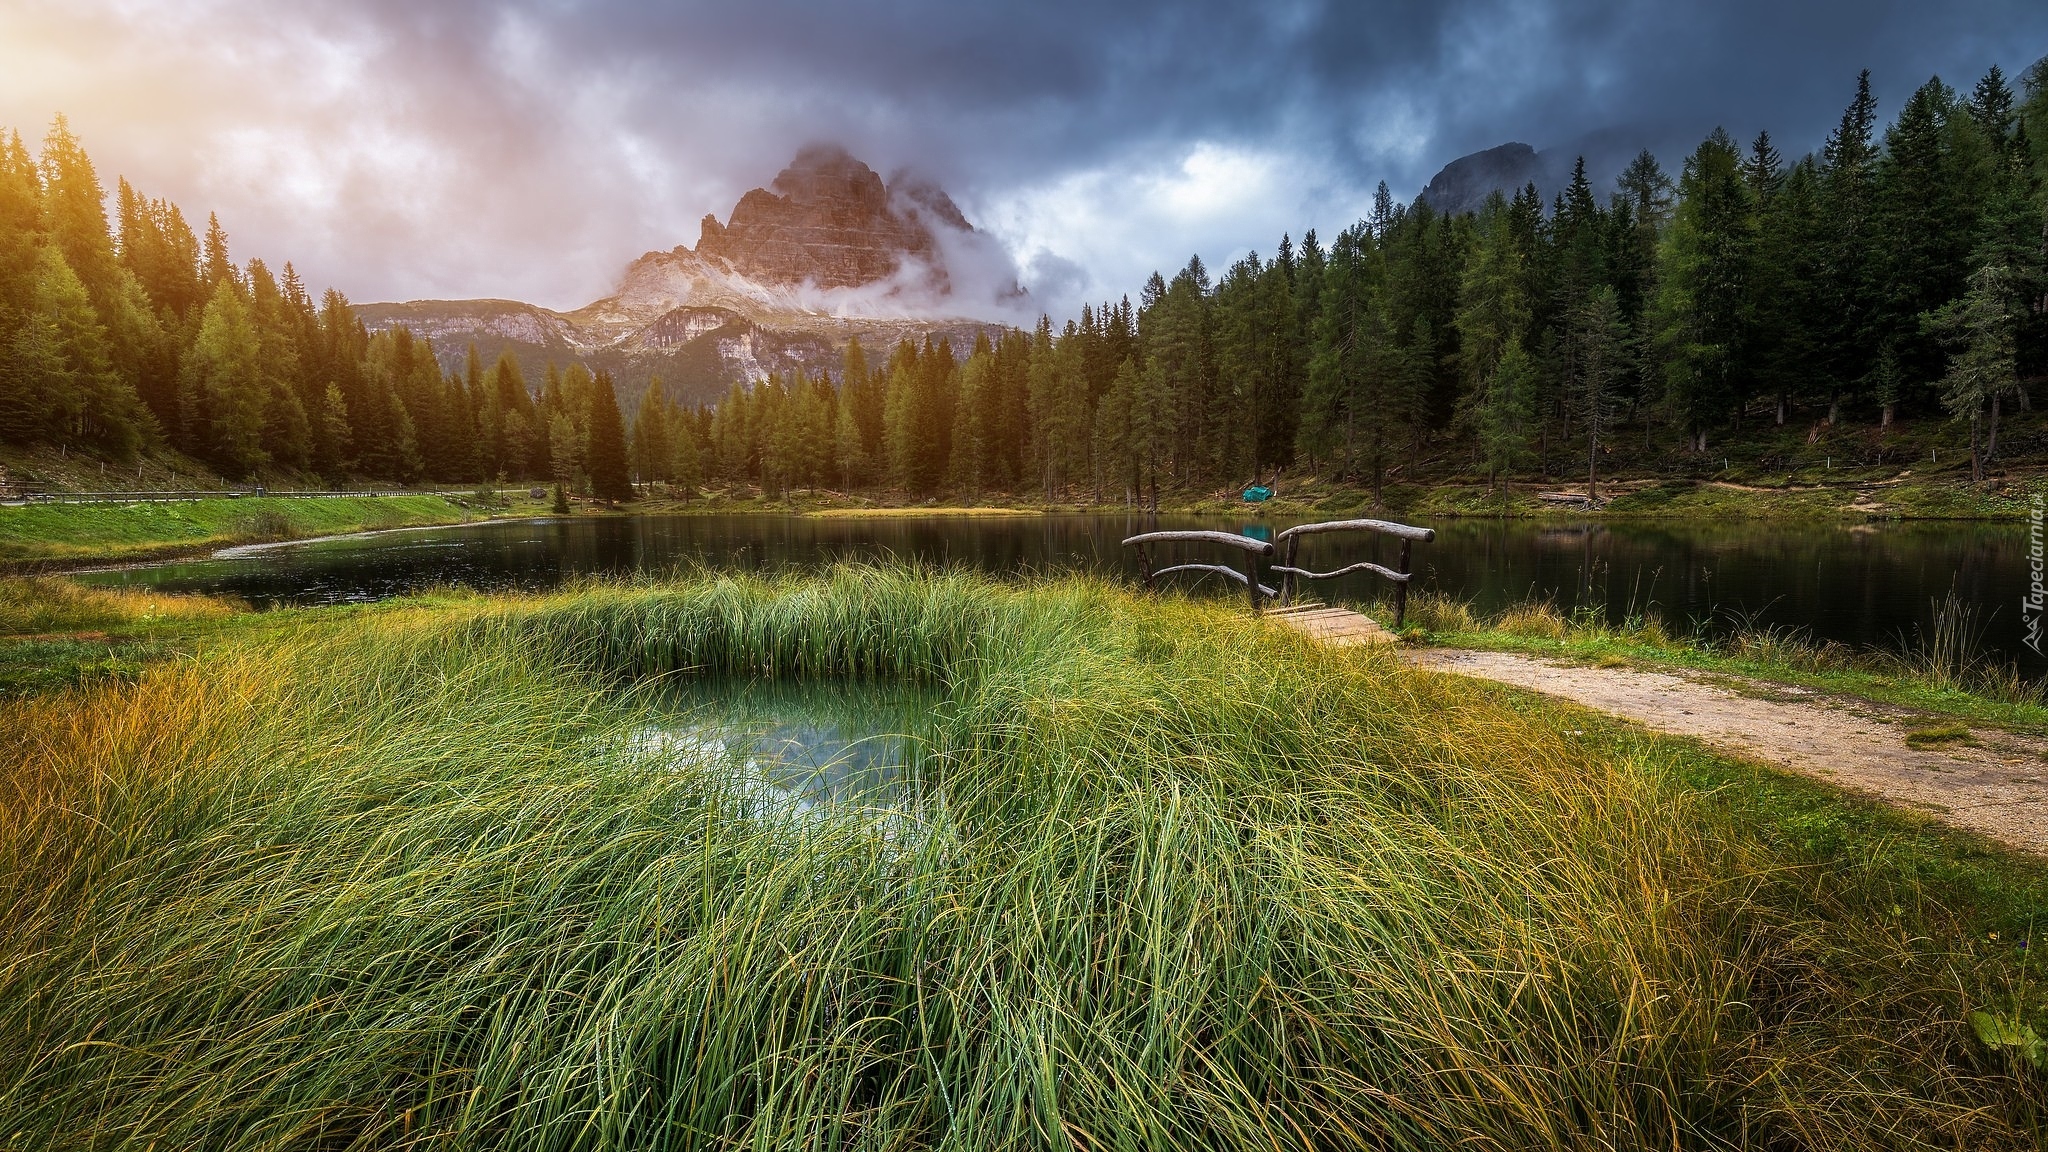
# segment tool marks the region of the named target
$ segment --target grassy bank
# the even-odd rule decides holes
[[[2048,1085],[2014,1050],[1986,1047],[1965,1020],[1973,1009],[2012,1032],[2048,1023],[2021,941],[2048,892],[2048,872],[1863,805],[1463,681],[1407,672],[1383,654],[1318,650],[1218,606],[1141,599],[1090,581],[1013,587],[964,576],[849,567],[816,579],[703,578],[524,599],[446,598],[235,640],[120,683],[0,704],[0,728],[26,736],[0,758],[0,1147],[1332,1147],[2036,1147]],[[924,683],[938,693],[924,798],[899,825],[845,813],[794,823],[750,817],[741,785],[676,745],[637,737],[665,711],[664,681],[724,677]]]
[[[2015,666],[1982,658],[1975,609],[1952,595],[1937,608],[1933,630],[1913,647],[1861,648],[1815,639],[1805,630],[1789,627],[1734,627],[1721,632],[1675,631],[1651,616],[1613,623],[1601,612],[1566,613],[1545,602],[1518,604],[1492,614],[1477,612],[1464,602],[1434,594],[1421,594],[1410,601],[1410,619],[1424,642],[1453,647],[1519,652],[1604,666],[1640,666],[1719,674],[1861,698],[1923,713],[2048,737],[2048,683],[2025,677]]]
[[[536,511],[545,505],[522,498],[493,509],[469,506],[439,495],[421,494],[374,497],[296,498],[252,497],[124,504],[40,504],[0,507],[0,565],[22,568],[134,560],[195,552],[231,544],[292,539],[368,530],[463,522],[495,512]]]
[[[234,641],[253,642],[315,615],[338,625],[339,613],[252,612],[240,602],[224,598],[170,594],[148,590],[88,587],[59,577],[0,577],[0,698],[47,692],[78,685],[134,681],[153,665]]]

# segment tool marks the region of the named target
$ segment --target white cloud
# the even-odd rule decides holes
[[[1067,174],[992,202],[987,226],[1017,251],[1034,253],[1024,272],[1035,303],[1056,316],[1073,313],[1083,302],[1134,295],[1153,270],[1169,276],[1197,253],[1214,273],[1252,249],[1270,258],[1283,234],[1295,234],[1332,208],[1318,203],[1338,181],[1327,168],[1297,150],[1259,149],[1203,139],[1169,154]],[[1340,227],[1355,219],[1355,213],[1333,223]],[[1340,205],[1356,197],[1338,196]]]

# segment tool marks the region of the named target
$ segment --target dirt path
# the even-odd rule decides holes
[[[1417,667],[1487,679],[1559,697],[1675,735],[1695,737],[1708,744],[1921,811],[2029,852],[2048,854],[2048,745],[1985,729],[1972,733],[1979,746],[1953,745],[1941,750],[1916,750],[1905,745],[1904,735],[1925,718],[1906,710],[1780,685],[1744,684],[1741,693],[1716,682],[1668,673],[1559,664],[1518,654],[1423,648],[1405,655]]]

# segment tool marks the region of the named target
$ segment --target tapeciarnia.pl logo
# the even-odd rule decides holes
[[[2044,569],[2048,569],[2048,557],[2044,557],[2044,496],[2036,493],[2030,501],[2030,536],[2029,557],[2031,581],[2028,592],[2022,601],[2022,619],[2025,630],[2024,644],[2038,655],[2043,655],[2043,625],[2044,605],[2048,605],[2048,588],[2044,588]]]

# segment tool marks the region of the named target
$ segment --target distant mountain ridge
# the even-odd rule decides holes
[[[724,222],[706,214],[697,244],[644,253],[625,268],[615,293],[567,313],[511,300],[428,300],[362,305],[357,311],[372,330],[404,326],[431,340],[445,368],[458,369],[473,343],[487,364],[509,351],[535,381],[548,365],[578,360],[611,370],[629,404],[655,375],[684,403],[712,401],[733,383],[749,384],[770,373],[835,369],[849,339],[884,355],[898,340],[948,339],[963,353],[980,333],[996,336],[1009,325],[982,317],[1027,301],[1006,255],[973,226],[942,187],[903,172],[887,180],[837,144],[808,145],[765,187],[745,192]],[[1439,170],[1419,196],[1439,212],[1476,212],[1494,190],[1509,194],[1533,182],[1546,202],[1567,182],[1579,148],[1538,149],[1512,141],[1457,158]],[[1591,172],[1619,172],[1620,140],[1587,139]],[[962,284],[961,263],[984,273],[981,282]],[[986,268],[1009,268],[988,282]]]
[[[430,300],[362,305],[357,311],[371,330],[404,326],[432,340],[444,367],[458,367],[473,343],[487,362],[511,351],[530,375],[575,358],[610,369],[630,398],[657,374],[684,403],[713,399],[732,383],[748,384],[769,373],[834,367],[850,338],[883,353],[900,339],[950,339],[962,353],[982,331],[996,335],[1007,325],[958,313],[1022,300],[1014,275],[995,285],[991,300],[961,300],[948,254],[994,243],[977,232],[943,188],[904,174],[889,183],[841,147],[827,144],[804,147],[770,185],[742,195],[725,223],[706,215],[697,246],[645,253],[626,268],[616,293],[568,313],[510,300]]]

